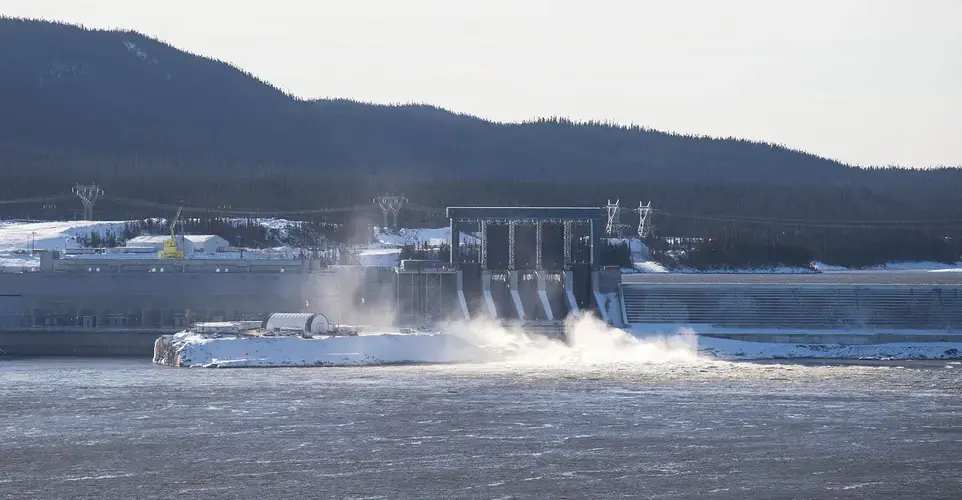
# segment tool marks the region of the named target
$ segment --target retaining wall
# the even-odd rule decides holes
[[[735,283],[707,283],[664,284],[625,283],[621,286],[625,321],[633,326],[662,325],[688,326],[700,334],[742,340],[802,343],[870,343],[962,340],[962,286],[956,285],[847,284]]]

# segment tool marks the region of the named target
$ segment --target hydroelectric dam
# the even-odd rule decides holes
[[[260,320],[273,312],[323,312],[333,323],[397,328],[435,326],[446,321],[490,318],[547,335],[563,336],[563,319],[571,314],[591,312],[612,325],[639,334],[670,334],[684,330],[707,336],[762,342],[863,344],[962,340],[962,273],[907,271],[833,272],[816,274],[627,274],[600,265],[599,254],[604,226],[604,210],[596,207],[450,207],[450,258],[446,261],[403,261],[395,267],[328,266],[310,258],[281,260],[61,258],[59,252],[45,251],[36,270],[0,273],[0,355],[21,356],[41,355],[64,356],[128,355],[150,356],[157,336],[182,330],[194,322]],[[477,243],[463,244],[461,233],[475,234]]]

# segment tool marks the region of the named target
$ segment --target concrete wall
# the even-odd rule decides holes
[[[152,351],[155,340],[164,333],[172,333],[171,329],[152,329],[134,330],[128,329],[91,331],[80,329],[52,329],[50,330],[18,330],[0,331],[0,354],[8,356],[71,356],[94,357],[121,356],[147,356]]]
[[[48,264],[46,271],[0,275],[0,350],[21,355],[84,355],[95,346],[103,346],[106,352],[149,354],[153,339],[139,341],[137,333],[147,331],[147,337],[156,337],[159,331],[177,331],[196,321],[261,320],[270,312],[320,312],[336,323],[387,326],[395,323],[398,304],[398,275],[394,270],[341,267],[312,272],[310,263],[250,261],[178,261],[170,264],[153,258],[147,264],[134,260],[133,268],[117,261],[79,262],[72,259]],[[419,275],[410,323],[419,325],[428,319],[441,320],[458,307],[456,273],[436,274],[440,279],[433,288],[426,288],[427,275]],[[167,267],[165,273],[145,271],[137,266],[169,266],[176,263],[183,267]],[[89,271],[83,266],[100,264],[101,271]],[[122,336],[131,332],[130,340]]]
[[[247,273],[82,273],[39,272],[0,275],[0,327],[69,326],[118,326],[141,327],[184,326],[177,319],[189,314],[192,320],[237,319],[273,312],[307,311],[328,313],[343,307],[337,273],[264,274]]]
[[[914,331],[962,332],[962,285],[880,285],[824,284],[801,285],[789,283],[769,284],[663,284],[623,284],[622,289],[627,321],[631,324],[692,324],[709,326],[716,331],[731,328],[736,335],[740,329],[792,329],[806,331],[866,331],[876,333]]]

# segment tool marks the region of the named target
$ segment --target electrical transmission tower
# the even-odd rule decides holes
[[[396,230],[398,215],[403,206],[408,200],[404,197],[386,195],[382,196],[378,195],[373,201],[382,211],[384,218],[384,228],[390,227]]]
[[[84,220],[93,220],[93,208],[98,198],[104,195],[103,191],[97,184],[83,185],[78,184],[72,188],[72,192],[80,198],[84,207]]]
[[[622,237],[625,225],[620,223],[621,208],[620,205],[620,199],[612,203],[609,198],[606,208],[607,216],[606,232],[609,237]]]
[[[651,203],[650,201],[646,204],[639,201],[639,208],[634,211],[639,214],[638,237],[642,239],[646,238],[651,232],[652,228],[651,219]]]

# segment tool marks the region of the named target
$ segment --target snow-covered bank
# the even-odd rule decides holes
[[[768,268],[726,268],[698,269],[685,267],[669,268],[662,264],[654,261],[640,260],[634,260],[634,269],[625,269],[625,273],[666,273],[689,274],[791,274],[814,273],[848,273],[871,272],[962,272],[962,263],[949,264],[934,262],[894,262],[883,265],[859,269],[814,262],[811,267],[798,267],[784,266]]]
[[[167,335],[158,339],[155,348],[154,363],[185,367],[268,367],[291,366],[347,366],[401,363],[450,363],[488,360],[489,355],[482,349],[453,336],[439,333],[421,333],[409,334],[387,333],[340,337],[303,338],[291,336],[281,337],[259,336],[224,336],[218,337],[187,332],[174,335]]]
[[[842,266],[830,265],[818,262],[814,265],[820,272],[856,272],[879,271],[912,271],[943,272],[962,271],[962,263],[947,264],[945,263],[920,261],[913,261],[911,262],[892,262],[882,265],[858,269],[848,268]]]
[[[698,352],[703,355],[725,360],[790,359],[797,358],[895,360],[924,359],[962,359],[962,342],[938,342],[892,343],[869,345],[809,344],[762,343],[703,337],[698,337]]]
[[[552,366],[563,367],[647,364],[697,363],[713,360],[735,361],[744,360],[820,358],[824,359],[857,360],[962,359],[962,342],[928,342],[863,345],[773,343],[740,341],[699,336],[687,330],[665,335],[613,329],[592,318],[583,318],[567,322],[565,342],[505,328],[495,323],[480,321],[447,326],[444,333],[382,333],[343,337],[326,337],[314,338],[229,335],[218,337],[187,332],[160,337],[155,346],[155,363],[182,367],[257,367],[346,366],[421,363],[497,363],[537,367]]]
[[[803,358],[899,360],[904,359],[962,359],[962,342],[919,342],[849,345],[828,343],[806,344],[739,341],[703,336],[688,328],[668,327],[658,330],[644,328],[625,330],[610,327],[590,315],[577,318],[569,318],[565,326],[566,342],[526,334],[522,331],[505,328],[499,324],[481,320],[452,325],[445,330],[483,348],[494,355],[497,362],[536,366],[620,365],[680,363],[696,363],[711,360],[747,360]]]
[[[729,360],[810,358],[837,359],[962,359],[962,342],[902,342],[898,343],[864,344],[773,342],[746,341],[712,337],[705,335],[712,333],[740,333],[754,334],[760,331],[726,329],[716,331],[710,327],[696,326],[697,330],[676,325],[648,325],[630,328],[625,334],[644,342],[655,340],[662,343],[665,338],[691,339],[691,344],[700,356]],[[851,330],[842,332],[830,332],[836,336],[868,339],[879,333],[871,330]],[[788,338],[797,335],[804,336],[829,336],[829,333],[807,330],[778,330],[779,335]],[[904,337],[935,335],[945,332],[918,331],[901,332]],[[659,332],[676,332],[668,335]]]

